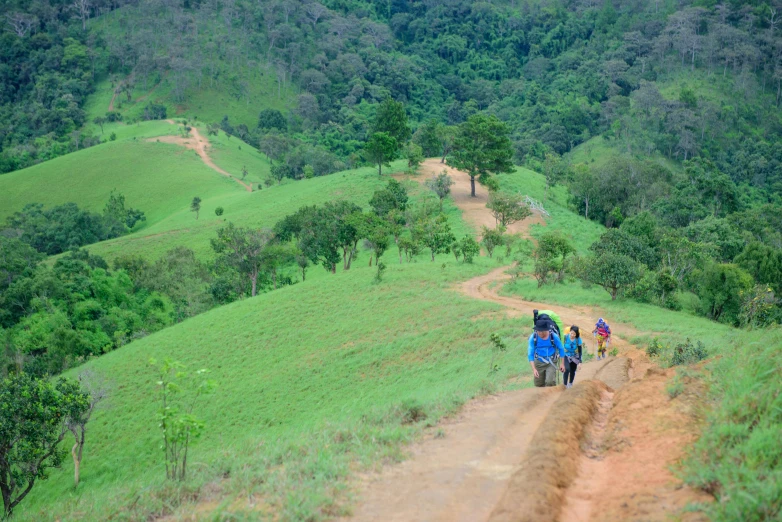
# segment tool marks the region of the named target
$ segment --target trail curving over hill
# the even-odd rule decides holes
[[[374,474],[363,474],[358,487],[360,502],[347,521],[464,522],[491,521],[568,522],[639,520],[666,520],[691,501],[706,501],[708,497],[682,486],[668,468],[682,457],[683,450],[696,435],[689,415],[671,406],[664,389],[670,373],[653,367],[644,354],[625,340],[638,333],[631,327],[608,319],[614,329],[613,346],[619,349],[620,356],[581,364],[574,388],[530,388],[471,400],[455,417],[444,421],[410,449],[410,459]],[[501,305],[507,314],[531,321],[532,309],[550,309],[558,313],[566,324],[579,324],[586,332],[602,312],[589,307],[565,307],[500,295],[499,290],[510,277],[505,266],[460,284],[456,290],[469,297]],[[478,190],[478,198],[469,197],[469,175],[449,169],[456,182],[452,194],[466,221],[474,226],[495,224],[485,205],[485,190]],[[426,160],[424,172],[437,174],[444,167],[436,160]],[[515,232],[529,234],[529,219]],[[520,353],[519,366],[526,369],[526,353]],[[701,520],[697,514],[685,514],[685,520]]]
[[[252,192],[252,186],[235,177],[228,172],[216,165],[208,153],[209,142],[207,138],[203,137],[196,127],[192,127],[190,131],[191,137],[186,138],[179,136],[163,136],[155,138],[150,138],[146,141],[151,141],[175,144],[196,152],[196,153],[207,166],[224,176],[228,177],[245,188],[248,192]],[[165,121],[173,125],[177,125],[175,121],[168,119]]]

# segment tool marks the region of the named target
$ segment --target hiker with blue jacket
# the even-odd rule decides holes
[[[535,323],[535,330],[529,339],[528,348],[528,357],[534,376],[534,383],[535,387],[556,386],[557,380],[557,371],[564,372],[564,350],[562,342],[552,329],[551,320],[547,318],[539,318]],[[556,365],[557,354],[559,355],[559,369]]]

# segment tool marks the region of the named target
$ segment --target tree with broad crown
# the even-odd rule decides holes
[[[389,97],[384,100],[378,107],[372,131],[372,133],[385,133],[396,140],[396,147],[400,148],[411,138],[411,131],[408,125],[408,120],[403,103],[395,101]]]
[[[491,211],[498,225],[504,228],[516,222],[521,221],[532,215],[532,213],[528,205],[523,201],[521,196],[517,194],[512,194],[495,191],[490,191],[487,206]]]
[[[211,246],[218,255],[217,263],[226,265],[235,269],[241,274],[249,278],[251,285],[251,296],[256,297],[258,278],[264,267],[264,249],[274,238],[273,231],[266,229],[260,230],[235,227],[234,223],[230,223],[225,227],[218,229],[217,238],[211,239]]]
[[[364,150],[365,156],[367,160],[378,166],[378,172],[382,177],[382,165],[390,166],[390,162],[397,157],[398,149],[398,143],[396,139],[386,132],[377,132],[372,134],[368,141],[365,145]]]
[[[36,379],[24,373],[9,376],[0,382],[0,491],[2,495],[5,518],[10,517],[14,509],[32,489],[38,479],[47,479],[49,468],[58,467],[62,462],[66,453],[58,447],[68,431],[67,422],[72,419],[81,417],[89,406],[89,396],[80,389],[78,383],[61,378],[56,383],[46,379]]]
[[[603,287],[611,296],[612,300],[616,300],[619,291],[634,284],[640,279],[642,272],[642,265],[626,255],[608,252],[581,260],[576,265],[576,274],[580,279]]]
[[[442,213],[443,200],[451,193],[451,186],[455,184],[452,178],[448,175],[447,170],[444,169],[441,173],[435,176],[426,181],[426,186],[435,193],[439,199],[440,211]]]
[[[513,151],[510,139],[508,126],[493,115],[475,114],[466,121],[460,124],[454,141],[453,152],[447,159],[447,164],[455,168],[466,171],[470,176],[471,182],[471,196],[475,197],[475,183],[476,177],[487,178],[493,174],[514,172],[512,161]]]

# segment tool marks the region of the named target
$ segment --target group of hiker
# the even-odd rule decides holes
[[[556,386],[558,379],[558,372],[563,373],[563,383],[567,389],[572,387],[577,369],[582,362],[583,354],[583,343],[580,326],[574,325],[564,328],[561,320],[557,314],[549,310],[533,310],[534,332],[530,335],[528,345],[528,357],[534,376],[534,383],[535,387]],[[600,317],[591,333],[597,338],[597,360],[605,359],[607,347],[611,340],[611,327]]]

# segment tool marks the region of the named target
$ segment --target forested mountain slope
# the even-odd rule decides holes
[[[2,98],[2,170],[9,170],[93,143],[97,138],[92,131],[79,132],[88,117],[83,104],[97,84],[105,94],[107,81],[116,91],[117,106],[123,98],[136,107],[128,117],[154,118],[157,104],[215,121],[222,107],[212,107],[202,92],[219,92],[237,101],[236,106],[224,108],[225,128],[256,141],[269,129],[283,129],[273,121],[256,128],[257,120],[249,115],[270,107],[283,110],[285,131],[297,141],[319,145],[353,163],[367,134],[374,104],[388,96],[405,103],[414,121],[433,119],[454,125],[480,109],[495,113],[512,126],[518,161],[543,160],[547,152],[561,154],[599,134],[610,138],[621,150],[642,156],[661,155],[679,160],[699,155],[711,158],[734,179],[772,190],[779,178],[778,111],[782,74],[778,8],[764,2],[660,2],[416,1],[272,1],[256,3],[232,0],[165,2],[83,1],[78,9],[65,2],[4,3]],[[90,119],[109,108],[89,106]]]

